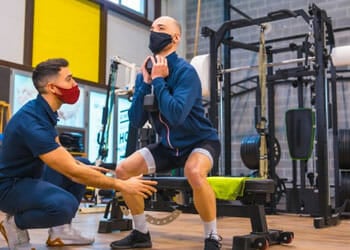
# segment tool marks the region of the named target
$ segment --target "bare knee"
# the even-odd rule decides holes
[[[122,179],[124,180],[129,178],[132,176],[128,173],[127,169],[128,171],[127,164],[126,165],[124,161],[121,161],[117,166],[115,170],[116,176],[118,179]]]
[[[146,163],[143,158],[142,155],[136,152],[127,158],[121,161],[117,166],[115,171],[116,175],[117,178],[122,179],[124,180],[134,176],[137,176],[141,174],[146,174],[148,170],[147,167]]]
[[[201,188],[206,180],[206,174],[201,171],[199,166],[197,165],[187,165],[185,168],[185,175],[193,190]]]

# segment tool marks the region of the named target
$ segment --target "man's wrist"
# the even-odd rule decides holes
[[[115,185],[114,189],[118,191],[124,191],[122,190],[123,188],[123,183],[122,185],[123,181],[123,180],[118,179],[114,178],[114,181]]]

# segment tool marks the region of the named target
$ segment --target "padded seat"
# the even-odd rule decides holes
[[[275,185],[273,180],[271,179],[263,179],[255,178],[257,179],[251,178],[245,180],[245,187],[244,192],[247,193],[265,193],[270,194],[275,192]]]
[[[244,195],[249,194],[269,194],[274,193],[275,188],[274,181],[271,179],[248,178],[247,178],[245,180]],[[182,177],[164,176],[158,177],[144,176],[144,179],[156,180],[158,182],[157,187],[159,189],[171,189],[187,191],[191,191],[191,187],[188,182],[186,177]],[[226,177],[229,178],[236,178],[234,177]]]

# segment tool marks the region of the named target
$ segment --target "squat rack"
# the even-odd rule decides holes
[[[328,66],[329,55],[327,51],[326,45],[330,45],[331,50],[334,46],[334,39],[331,21],[326,12],[314,4],[309,6],[309,14],[302,9],[292,11],[284,9],[272,12],[263,17],[254,19],[244,18],[246,19],[230,20],[225,22],[215,31],[206,26],[202,28],[202,35],[209,38],[210,70],[210,99],[209,118],[217,129],[219,123],[217,106],[219,89],[218,90],[217,79],[220,70],[217,66],[218,58],[218,49],[223,43],[225,52],[224,58],[225,68],[230,65],[230,49],[237,48],[243,49],[255,52],[259,52],[259,46],[255,44],[249,44],[236,41],[230,38],[230,31],[236,29],[256,25],[260,26],[265,23],[291,18],[301,17],[307,24],[312,23],[314,40],[314,54],[315,66],[307,74],[315,76],[315,91],[316,126],[317,128],[315,154],[318,179],[320,217],[314,219],[314,226],[317,228],[336,225],[339,221],[339,215],[333,215],[330,201],[328,167],[328,151],[327,130],[330,122],[333,127],[333,142],[335,175],[338,167],[337,150],[337,120],[336,85],[334,80],[331,85],[332,105],[332,110],[328,110],[330,105],[326,80],[326,70]],[[224,128],[225,137],[224,148],[225,175],[231,175],[231,95],[231,90],[230,77],[225,77],[225,81],[223,87],[223,106],[225,111]],[[269,140],[268,145],[273,145],[274,132],[275,134],[274,99],[275,92],[273,84],[269,84],[269,80],[275,80],[273,68],[269,67],[267,71],[268,115],[269,118],[268,127]],[[272,149],[268,154],[269,176],[274,179],[276,176],[275,166],[272,155]],[[266,49],[268,63],[273,63],[273,54],[278,52],[278,50],[273,51],[270,47]],[[218,162],[213,167],[213,174],[218,176]],[[226,0],[225,2],[226,7],[232,7]],[[331,121],[328,115],[328,111],[331,111]],[[331,71],[335,72],[332,64]]]

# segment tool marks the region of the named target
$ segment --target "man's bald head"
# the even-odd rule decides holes
[[[179,22],[175,19],[173,17],[167,16],[161,16],[153,21],[151,28],[152,31],[160,32],[164,32],[170,34],[172,33],[170,33],[165,31],[161,31],[161,29],[166,29],[166,30],[176,34],[181,35],[181,26]]]

